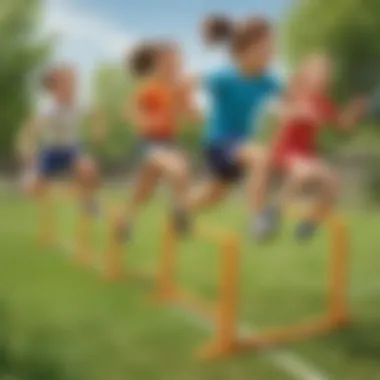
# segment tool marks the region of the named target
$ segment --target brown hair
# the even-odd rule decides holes
[[[155,41],[153,42],[145,42],[141,43],[134,48],[128,59],[127,65],[130,70],[134,75],[139,76],[143,76],[149,74],[154,70],[159,54],[167,50],[176,49],[175,43],[171,41]]]
[[[272,28],[270,22],[265,18],[254,16],[239,22],[234,21],[225,16],[215,15],[206,18],[203,24],[202,33],[206,42],[211,44],[224,43],[228,45],[232,53],[238,53],[244,50],[253,44],[256,44],[264,38],[268,36]]]

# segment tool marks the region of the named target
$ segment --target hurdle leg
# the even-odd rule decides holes
[[[349,252],[347,231],[343,220],[337,216],[332,216],[329,221],[332,244],[330,259],[330,274],[328,300],[328,307],[332,322],[335,325],[341,325],[348,322],[347,290],[348,286],[348,250]]]
[[[216,335],[213,341],[202,348],[198,353],[200,359],[205,360],[214,359],[232,353],[238,348],[237,341],[237,317],[238,299],[239,251],[238,242],[236,238],[231,236],[226,238],[222,245],[220,281],[221,281],[220,294],[220,299],[217,307],[216,324]]]
[[[172,299],[175,295],[176,291],[174,283],[175,268],[178,244],[176,234],[173,227],[170,222],[167,222],[165,226],[163,245],[161,249],[160,267],[158,275],[157,284],[157,289],[155,297],[161,301],[167,301]]]
[[[123,263],[122,259],[124,250],[124,244],[117,240],[114,227],[118,219],[118,215],[117,210],[111,210],[109,217],[109,222],[108,239],[107,246],[105,251],[104,274],[105,278],[110,281],[116,281],[120,279],[123,275]]]
[[[91,237],[91,225],[92,220],[91,216],[82,211],[80,211],[78,218],[77,230],[76,231],[75,244],[74,259],[76,264],[80,266],[89,266],[91,262],[91,249],[90,245]]]

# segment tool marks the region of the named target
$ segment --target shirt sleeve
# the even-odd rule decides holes
[[[220,92],[222,88],[225,81],[225,76],[223,72],[217,71],[206,74],[202,79],[202,83],[205,90],[210,93],[214,93],[215,94]]]

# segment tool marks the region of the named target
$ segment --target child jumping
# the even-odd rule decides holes
[[[275,167],[284,177],[284,183],[280,192],[279,202],[283,205],[302,188],[310,184],[318,184],[321,190],[317,202],[310,215],[300,222],[296,230],[296,236],[301,239],[310,237],[317,227],[319,222],[334,203],[339,193],[337,174],[318,152],[317,147],[318,135],[322,128],[328,123],[337,127],[342,130],[350,130],[364,114],[366,106],[363,98],[352,99],[340,112],[335,106],[329,96],[329,92],[332,76],[332,65],[328,56],[321,54],[313,54],[306,58],[302,63],[290,83],[289,88],[282,101],[282,107],[281,124],[273,143],[272,152],[273,163]]]
[[[41,196],[45,195],[53,178],[66,172],[73,176],[78,187],[81,205],[86,212],[93,213],[97,208],[95,197],[95,192],[98,186],[99,180],[97,169],[92,159],[83,153],[81,139],[81,125],[85,110],[78,105],[76,94],[77,86],[77,80],[76,73],[73,67],[66,65],[61,65],[48,70],[43,77],[42,86],[46,97],[37,110],[22,128],[19,135],[19,146],[24,163],[28,166],[28,176],[24,185],[26,190],[30,195]]]
[[[251,17],[241,21],[235,22],[225,17],[210,16],[203,23],[203,37],[208,44],[221,44],[228,49],[230,60],[229,64],[204,78],[203,84],[211,102],[211,109],[208,115],[205,127],[204,142],[205,159],[210,173],[210,178],[198,188],[191,192],[188,198],[188,210],[195,211],[213,205],[222,199],[233,184],[244,175],[248,175],[248,206],[253,218],[249,226],[250,232],[260,239],[262,227],[268,217],[266,208],[264,206],[267,184],[269,157],[266,148],[250,138],[258,129],[258,118],[269,99],[279,91],[279,83],[269,72],[269,68],[274,58],[274,31],[272,26],[267,20],[257,17]]]
[[[181,58],[178,46],[170,41],[156,41],[139,44],[132,53],[129,62],[129,69],[138,80],[136,88],[132,95],[128,100],[125,112],[126,119],[136,128],[135,132],[138,137],[138,145],[140,156],[140,166],[131,190],[131,194],[121,217],[117,224],[116,233],[121,239],[127,239],[130,235],[133,224],[139,209],[150,197],[159,179],[164,177],[168,182],[172,191],[172,208],[175,223],[180,230],[186,222],[184,210],[184,204],[188,186],[188,168],[185,156],[176,143],[176,134],[183,117],[191,116],[193,109],[187,83],[182,72]]]

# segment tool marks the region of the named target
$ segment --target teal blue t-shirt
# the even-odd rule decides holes
[[[205,141],[206,145],[214,145],[236,143],[246,140],[257,128],[258,121],[262,108],[271,96],[275,94],[279,89],[279,84],[276,79],[267,73],[262,74],[249,77],[244,76],[236,69],[229,67],[213,73],[205,78],[205,88],[211,104],[205,127]]]

